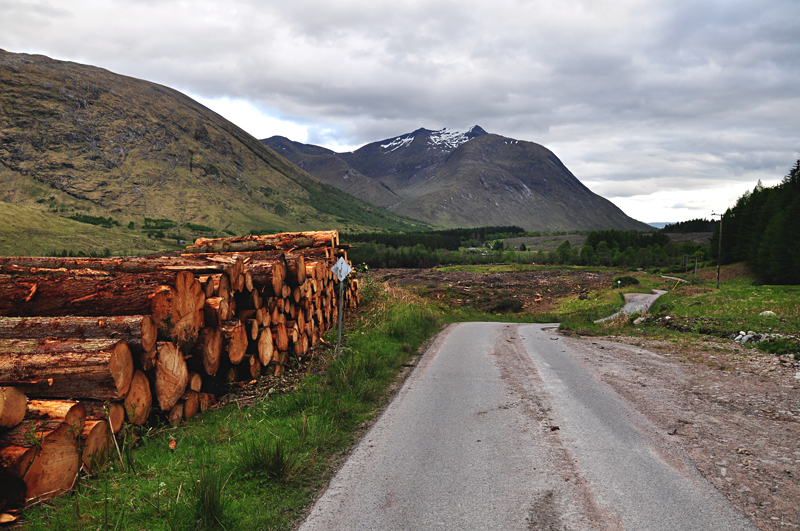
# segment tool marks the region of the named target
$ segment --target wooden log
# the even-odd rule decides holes
[[[303,333],[298,335],[298,339],[294,343],[294,351],[297,356],[304,356],[307,352],[309,348],[309,343],[308,336]]]
[[[87,420],[81,433],[81,462],[86,471],[91,474],[99,466],[105,463],[110,453],[111,445],[111,436],[109,422],[105,420]]]
[[[190,419],[198,413],[200,409],[200,401],[198,392],[192,390],[188,390],[183,397],[183,416],[186,420]]]
[[[167,418],[170,425],[175,426],[179,425],[183,421],[184,405],[182,402],[178,402],[170,409]]]
[[[246,355],[243,361],[240,365],[240,367],[245,367],[247,372],[247,376],[251,379],[258,379],[261,375],[261,365],[258,354],[247,354]]]
[[[200,392],[202,388],[203,379],[201,374],[194,372],[189,372],[189,378],[187,388],[196,392]]]
[[[176,275],[174,286],[165,286],[159,289],[152,297],[151,310],[152,317],[158,327],[159,339],[175,343],[182,352],[189,353],[196,342],[200,329],[204,324],[204,317],[203,308],[205,301],[205,295],[199,283],[191,272],[183,271]]]
[[[210,376],[216,375],[220,365],[223,348],[223,337],[220,328],[203,328],[200,333],[198,342],[194,352],[201,358],[203,367],[206,373]]]
[[[274,345],[275,350],[281,351],[285,351],[289,349],[289,337],[288,333],[287,328],[282,322],[276,325],[271,327],[272,336],[273,336],[275,344]]]
[[[27,409],[27,400],[25,394],[19,389],[12,387],[0,387],[0,427],[5,428],[12,428],[21,423],[25,416]]]
[[[40,340],[0,340],[0,381],[24,380],[53,380],[49,386],[35,388],[36,397],[85,398],[103,400],[123,399],[127,394],[133,374],[133,364],[130,349],[125,341],[95,339],[83,341],[69,340],[58,341]]]
[[[237,320],[228,322],[220,328],[223,338],[224,350],[228,358],[234,365],[240,363],[246,353],[248,342],[246,329],[242,322]]]
[[[129,422],[135,425],[143,425],[149,417],[152,404],[152,395],[149,381],[144,372],[136,370],[132,379],[130,390],[124,402],[125,411]]]
[[[51,420],[68,423],[78,434],[82,430],[87,418],[87,411],[85,405],[80,402],[69,400],[49,399],[51,400],[35,399],[31,399],[28,403],[28,410],[27,419]]]
[[[150,273],[139,275],[130,275],[123,281],[114,276],[82,276],[70,271],[67,275],[23,278],[14,279],[0,283],[0,315],[9,316],[37,316],[46,317],[71,315],[94,316],[142,315],[150,313],[150,296],[157,287],[174,277],[174,273]]]
[[[228,260],[219,261],[211,257],[190,254],[179,256],[147,256],[103,258],[45,257],[28,257],[12,256],[0,257],[0,273],[12,275],[19,275],[43,276],[61,273],[66,274],[75,271],[95,271],[118,275],[125,274],[139,274],[157,272],[170,272],[174,274],[180,271],[188,271],[198,275],[206,275],[223,272],[230,265]]]
[[[229,316],[229,301],[221,297],[213,297],[206,300],[203,308],[204,318],[204,323],[206,327],[220,327],[224,321],[228,320]]]
[[[20,425],[0,439],[0,463],[0,467],[8,472],[24,479],[27,487],[27,499],[41,497],[47,498],[71,488],[79,470],[80,464],[80,455],[78,449],[78,439],[73,427],[67,423],[50,421],[40,424],[31,431],[30,426]]]
[[[286,271],[287,269],[286,280],[293,286],[299,286],[305,283],[306,277],[305,260],[303,255],[290,254],[292,255],[286,255],[285,262],[286,260]]]
[[[177,403],[183,394],[188,381],[188,371],[186,363],[181,353],[174,344],[167,342],[159,342],[157,346],[158,352],[158,357],[155,374],[155,383],[156,399],[161,411],[170,411]]]
[[[228,238],[198,238],[193,246],[189,246],[185,249],[187,253],[243,252],[261,250],[279,250],[290,251],[294,249],[314,247],[328,247],[335,248],[339,243],[338,231],[321,231],[286,233],[282,233],[270,235],[250,235]]]
[[[248,270],[252,278],[254,288],[260,290],[264,296],[278,296],[282,291],[286,274],[286,266],[283,260],[270,261],[258,262],[251,264],[247,264]]]
[[[210,393],[199,393],[199,408],[201,413],[205,412],[215,403],[214,399],[214,395]]]
[[[0,339],[108,339],[125,340],[131,349],[140,350],[149,350],[154,346],[156,338],[156,331],[153,326],[152,319],[148,316],[116,316],[94,317],[67,316],[51,317],[0,317]]]
[[[125,408],[123,403],[119,402],[104,402],[106,403],[84,401],[82,402],[86,409],[87,413],[87,420],[107,420],[112,433],[116,434],[120,431],[125,419]]]
[[[257,346],[259,359],[262,366],[267,366],[273,358],[274,345],[271,330],[268,326],[261,330],[258,340]]]

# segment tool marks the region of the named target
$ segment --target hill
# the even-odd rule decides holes
[[[204,233],[245,233],[253,229],[270,231],[327,228],[367,230],[424,228],[424,224],[401,218],[347,194],[312,177],[233,124],[178,91],[153,83],[120,75],[96,67],[55,60],[43,56],[11,53],[0,50],[0,201],[62,215],[109,216],[123,225],[143,226],[145,218],[171,220],[178,231],[191,237],[192,225]],[[0,222],[7,221],[8,212],[2,212]]]
[[[553,153],[540,145],[488,133],[478,125],[463,133],[448,130],[434,131],[420,129],[408,134],[368,144],[353,152],[340,154],[323,148],[296,143],[281,137],[273,137],[262,142],[322,180],[393,212],[425,221],[440,227],[516,225],[529,230],[588,230],[595,229],[654,230],[649,226],[630,218],[609,201],[590,191],[569,171]]]

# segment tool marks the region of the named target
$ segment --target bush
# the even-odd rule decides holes
[[[614,279],[614,287],[626,287],[639,284],[639,280],[634,277],[630,276],[621,276],[623,277],[618,277]]]

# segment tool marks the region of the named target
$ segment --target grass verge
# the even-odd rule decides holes
[[[400,290],[366,281],[362,283],[364,309],[349,317],[341,359],[333,361],[330,347],[319,353],[317,360],[303,367],[306,376],[298,379],[291,393],[266,393],[261,397],[233,397],[226,405],[206,413],[177,428],[155,424],[126,439],[136,449],[126,454],[125,467],[116,460],[92,478],[81,476],[73,493],[27,509],[24,516],[23,528],[33,530],[137,529],[162,530],[228,529],[232,530],[291,529],[334,471],[335,466],[390,397],[399,372],[424,342],[440,330],[436,312],[424,301]]]

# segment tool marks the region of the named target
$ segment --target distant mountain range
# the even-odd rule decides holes
[[[291,230],[321,228],[363,230],[410,230],[428,227],[423,223],[401,218],[314,178],[232,123],[179,92],[154,83],[119,75],[97,67],[55,60],[39,55],[15,54],[0,50],[0,201],[37,210],[49,216],[89,216],[114,218],[113,230],[126,230],[131,222],[134,236],[146,218],[175,220],[174,231],[189,237],[223,232],[240,234],[255,230]],[[3,236],[3,226],[10,209],[0,208],[0,241]],[[31,236],[41,239],[49,236],[45,231]]]
[[[540,145],[488,133],[478,125],[465,132],[447,130],[432,131],[425,129],[368,144],[353,152],[338,153],[322,147],[300,143],[278,136],[262,140],[267,146],[319,179],[359,198],[398,214],[425,221],[440,227],[455,227],[515,225],[531,230],[562,230],[617,229],[654,230],[651,226],[630,218],[609,201],[592,192],[577,179],[552,152]]]

